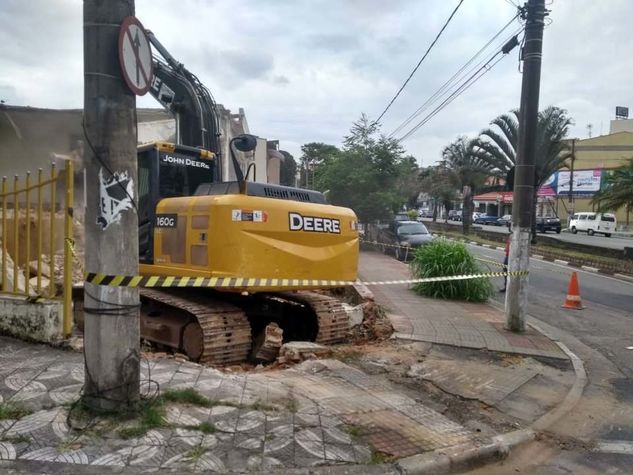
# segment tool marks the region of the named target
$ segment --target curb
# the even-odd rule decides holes
[[[616,273],[612,276],[631,282],[633,282],[633,276],[626,275],[624,274]]]
[[[574,408],[582,396],[585,387],[588,381],[587,375],[582,360],[554,336],[533,323],[528,321],[528,325],[555,342],[570,359],[576,376],[575,381],[562,402],[536,420],[529,428],[515,431],[493,437],[486,442],[478,444],[474,442],[416,455],[398,460],[395,464],[402,474],[410,475],[441,474],[456,473],[505,458],[511,450],[524,443],[529,442],[535,439],[537,432],[545,430]]]
[[[470,443],[451,447],[409,457],[397,461],[396,466],[402,474],[411,475],[442,474],[465,470],[496,460],[504,459],[512,449],[521,444],[534,440],[536,433],[530,429],[524,429],[493,437],[483,444]]]

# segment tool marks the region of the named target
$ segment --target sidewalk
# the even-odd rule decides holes
[[[427,473],[446,473],[476,461],[480,463],[505,454],[512,445],[534,434],[528,428],[539,418],[559,408],[575,378],[566,357],[556,344],[536,332],[516,335],[503,331],[500,312],[485,304],[466,304],[421,298],[402,286],[372,287],[377,301],[388,309],[398,333],[388,341],[337,347],[338,359],[309,360],[287,369],[240,372],[223,371],[173,359],[153,358],[142,362],[143,389],[159,384],[161,393],[188,388],[207,398],[208,405],[166,402],[161,405],[162,423],[126,437],[123,433],[138,426],[138,421],[90,418],[78,429],[68,411],[79,398],[84,380],[83,355],[0,336],[0,469],[18,473],[254,473]],[[406,278],[408,266],[379,253],[361,253],[361,278],[379,280]]]
[[[484,304],[440,300],[421,297],[405,286],[374,286],[370,289],[374,294],[377,302],[387,309],[396,331],[395,338],[420,341],[461,347],[552,358],[567,359],[567,357],[553,341],[531,329],[520,335],[504,330],[504,317],[501,312],[488,305]],[[361,280],[367,281],[382,280],[395,280],[409,278],[408,265],[376,252],[363,252],[361,255],[359,273]]]
[[[95,472],[173,471],[179,473],[209,470],[215,472],[252,472],[307,468],[343,464],[368,464],[359,474],[375,470],[373,465],[383,461],[377,453],[400,457],[475,441],[478,435],[385,383],[337,360],[311,360],[287,370],[242,374],[232,374],[186,362],[158,359],[143,364],[143,377],[159,383],[161,391],[191,387],[214,402],[211,408],[172,403],[165,407],[165,424],[136,438],[124,439],[118,431],[130,425],[124,422],[99,430],[92,420],[88,430],[72,430],[67,423],[69,405],[79,397],[84,377],[82,355],[0,336],[0,408],[15,405],[29,412],[15,419],[0,419],[0,470],[18,467],[26,473],[57,473],[69,464],[76,468],[64,468],[74,474],[84,466]],[[214,430],[204,432],[195,429],[205,422]]]

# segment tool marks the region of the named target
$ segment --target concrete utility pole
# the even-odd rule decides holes
[[[545,11],[545,0],[528,0],[526,7],[526,18],[525,41],[523,52],[524,65],[520,107],[518,147],[514,186],[513,226],[509,259],[509,271],[527,271],[529,267],[529,248],[531,236],[531,222],[534,203],[534,190],[536,139],[537,132],[543,35]],[[508,276],[505,308],[506,328],[515,332],[525,332],[525,318],[528,302],[528,275]]]
[[[123,78],[119,61],[118,46],[120,25],[125,17],[134,15],[134,0],[84,0],[84,121],[86,146],[87,202],[85,226],[85,271],[121,275],[136,275],[138,271],[138,223],[135,209],[137,176],[136,140],[137,136],[135,95],[131,92]],[[140,361],[139,295],[137,289],[131,288],[102,286],[85,283],[85,326],[84,330],[86,382],[84,389],[84,402],[94,409],[121,410],[135,407],[139,399]]]

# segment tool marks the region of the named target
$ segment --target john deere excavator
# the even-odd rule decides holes
[[[244,135],[233,138],[229,145],[236,181],[222,182],[218,119],[212,96],[197,78],[171,56],[152,33],[148,32],[149,40],[160,56],[155,56],[151,93],[176,119],[177,144],[155,143],[139,147],[138,155],[138,198],[140,273],[147,276],[203,278],[221,278],[215,289],[191,288],[142,289],[141,294],[142,305],[141,332],[143,339],[183,352],[192,360],[213,364],[239,363],[250,358],[253,335],[259,335],[269,323],[276,322],[283,331],[284,340],[295,339],[331,343],[343,341],[349,330],[349,319],[338,300],[325,294],[309,291],[329,286],[331,280],[355,280],[357,276],[358,250],[357,218],[351,209],[328,205],[323,194],[310,190],[246,181],[233,149],[248,153],[256,147],[256,138]]]

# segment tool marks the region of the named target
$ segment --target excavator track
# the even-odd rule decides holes
[[[285,299],[297,302],[310,307],[316,315],[318,323],[318,333],[316,338],[316,342],[322,344],[331,344],[344,342],[349,338],[350,330],[350,321],[347,313],[339,300],[333,297],[315,292],[302,291],[294,293],[285,293],[279,294]]]
[[[176,293],[151,289],[142,289],[140,293],[142,299],[152,301],[188,314],[191,320],[184,328],[182,335],[182,346],[187,356],[204,364],[221,365],[235,364],[246,361],[251,350],[252,339],[250,324],[245,314],[240,308],[220,300],[208,296],[180,292]]]

